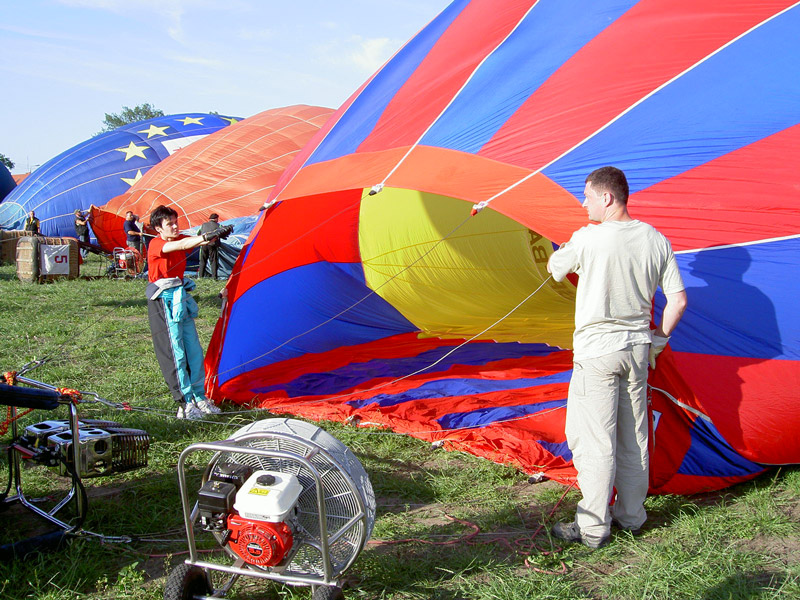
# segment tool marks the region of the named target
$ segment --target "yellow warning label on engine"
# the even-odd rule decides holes
[[[265,496],[269,494],[271,490],[269,489],[257,488],[253,487],[249,492],[249,494],[261,495]]]

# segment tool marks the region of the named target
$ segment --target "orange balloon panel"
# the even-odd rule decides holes
[[[93,208],[93,219],[99,226],[94,228],[101,246],[108,248],[118,244],[124,215],[129,209],[144,222],[156,206],[163,204],[173,207],[178,213],[180,230],[195,227],[206,221],[211,213],[218,213],[221,221],[256,214],[286,167],[333,113],[332,109],[314,106],[297,105],[265,111],[243,120],[215,134],[210,135],[183,148],[148,171],[126,193],[116,197],[103,206]]]

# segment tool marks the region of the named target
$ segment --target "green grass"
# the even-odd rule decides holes
[[[800,468],[783,468],[727,490],[692,497],[662,496],[647,499],[650,526],[640,538],[617,532],[609,546],[594,553],[579,545],[563,547],[549,538],[549,526],[557,519],[571,518],[581,494],[551,483],[528,485],[526,474],[465,454],[432,449],[430,445],[411,438],[328,423],[321,424],[356,453],[369,473],[379,502],[373,540],[346,575],[348,598],[419,599],[722,599],[800,598]],[[136,411],[121,411],[99,405],[83,405],[81,413],[84,418],[107,418],[148,431],[152,439],[148,467],[112,477],[85,480],[90,494],[86,531],[131,538],[124,543],[104,543],[93,537],[75,539],[61,551],[0,563],[0,599],[117,599],[148,600],[162,597],[166,571],[184,559],[185,543],[175,468],[180,452],[194,442],[225,439],[239,427],[267,415],[263,412],[228,413],[213,423],[188,423],[174,419],[174,406],[158,369],[148,330],[143,280],[86,279],[43,285],[22,284],[15,278],[13,265],[0,267],[0,314],[5,324],[0,342],[0,370],[17,370],[33,359],[48,358],[48,362],[27,375],[57,385],[93,391],[110,400],[130,403]],[[241,600],[310,598],[309,588],[293,588],[253,578],[241,578],[228,597]],[[200,279],[195,295],[202,313],[197,322],[201,341],[207,344],[219,313],[220,282]],[[0,514],[0,542],[7,543],[43,530],[41,521],[16,505]],[[41,466],[23,472],[24,489],[28,497],[46,497],[64,489],[65,480]],[[197,483],[206,458],[193,454],[188,477]],[[83,274],[100,275],[107,265],[94,256],[83,268]],[[23,426],[57,416],[38,411],[21,419]],[[205,541],[211,560],[227,561],[213,542]],[[0,476],[5,481],[8,466],[1,465]],[[11,440],[9,433],[0,440],[2,447]]]

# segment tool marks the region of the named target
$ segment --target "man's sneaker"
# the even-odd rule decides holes
[[[554,537],[570,542],[578,542],[592,549],[597,549],[605,546],[608,542],[610,536],[606,536],[602,538],[595,538],[582,535],[578,526],[575,522],[568,523],[558,522],[552,528],[551,532]]]
[[[177,419],[199,420],[203,419],[204,415],[202,411],[193,403],[187,403],[180,405],[177,411]]]
[[[612,519],[612,527],[614,527],[621,531],[625,531],[630,533],[634,537],[641,535],[642,531],[641,527],[635,528],[626,527],[620,524],[616,519]]]
[[[194,405],[203,413],[208,414],[220,414],[221,410],[211,401],[204,397],[195,397],[194,401]]]

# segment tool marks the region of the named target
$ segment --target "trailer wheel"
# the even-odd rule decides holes
[[[192,600],[198,596],[206,596],[212,593],[212,589],[206,574],[201,568],[183,563],[177,566],[172,570],[167,580],[164,591],[164,600]]]
[[[312,595],[312,600],[344,600],[344,595],[342,589],[338,587],[321,585],[323,586],[317,586]]]

